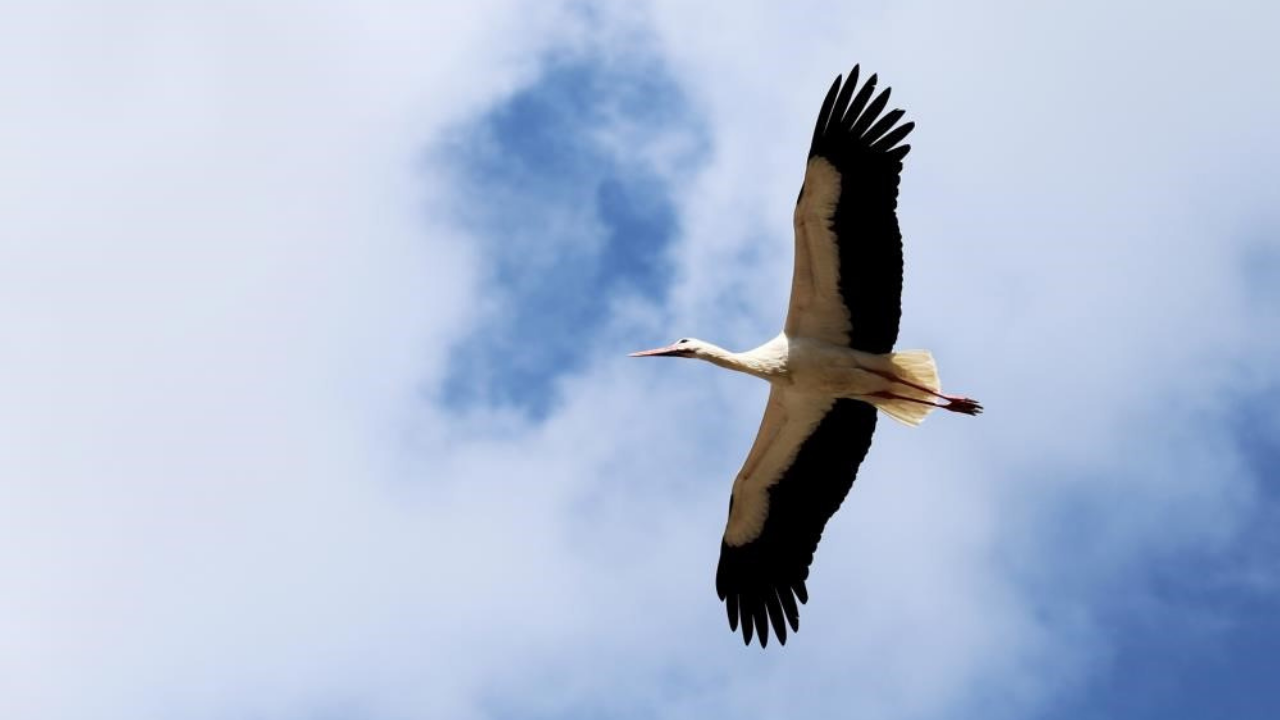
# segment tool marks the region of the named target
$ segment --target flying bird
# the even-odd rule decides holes
[[[716,578],[716,591],[725,605],[731,630],[741,630],[744,643],[750,646],[754,634],[763,648],[768,644],[770,626],[781,644],[799,627],[798,605],[807,602],[806,578],[823,529],[843,501],[870,446],[878,411],[914,427],[936,408],[976,416],[983,407],[971,398],[943,394],[932,354],[919,350],[893,352],[899,329],[903,263],[902,240],[895,213],[902,162],[911,146],[898,144],[913,130],[914,123],[897,124],[905,113],[898,108],[883,114],[891,90],[875,94],[875,74],[857,89],[859,68],[855,66],[846,82],[837,76],[820,108],[794,217],[795,257],[789,307],[782,333],[753,350],[736,353],[690,337],[661,348],[634,353],[633,357],[690,357],[767,380],[772,387],[758,433],[733,485]]]

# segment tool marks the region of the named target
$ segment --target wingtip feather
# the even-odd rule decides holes
[[[899,142],[907,137],[915,126],[915,122],[907,122],[884,135],[884,136],[869,146],[872,151],[884,151],[890,149]]]
[[[793,632],[798,632],[799,614],[792,589],[784,587],[779,589],[778,594],[787,620],[791,626]]]
[[[763,601],[760,601],[755,604],[753,622],[756,627],[756,634],[762,648],[767,647],[768,639],[768,625],[767,612]]]
[[[886,105],[891,94],[892,88],[887,88],[879,94],[870,103],[860,114],[860,116],[849,131],[856,137],[860,137],[879,116]]]
[[[874,91],[877,80],[877,76],[873,74],[858,92],[843,114],[841,121],[841,127],[847,130],[852,127],[861,115],[863,110]]]
[[[780,601],[778,592],[775,589],[768,598],[767,609],[770,621],[775,634],[778,638],[779,644],[785,645],[787,637],[787,629],[782,607]]]

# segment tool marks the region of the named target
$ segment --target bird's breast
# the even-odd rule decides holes
[[[824,395],[832,397],[847,397],[872,393],[882,389],[884,379],[868,370],[878,369],[883,362],[880,356],[861,352],[821,341],[801,339],[790,344],[787,380],[790,387],[797,391]]]

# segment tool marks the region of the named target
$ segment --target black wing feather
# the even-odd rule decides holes
[[[744,642],[749,645],[754,633],[763,648],[767,643],[770,622],[780,643],[786,644],[786,624],[798,632],[799,616],[796,600],[803,604],[809,599],[805,583],[813,557],[828,519],[838,510],[854,481],[858,469],[869,448],[876,421],[876,410],[871,405],[855,400],[838,400],[799,450],[795,458],[778,482],[769,488],[769,512],[758,538],[739,546],[722,545],[716,581],[718,596],[725,601],[731,630],[741,621]]]
[[[827,123],[837,98],[837,94],[841,88],[840,84],[841,80],[837,77],[825,98],[817,120],[812,142],[815,146],[827,130]],[[856,77],[856,67],[853,75]]]
[[[878,76],[873,74],[867,81],[848,108],[838,107],[835,110],[841,120],[837,128],[844,132],[848,132],[857,119],[861,114],[873,92],[878,81]],[[855,77],[857,73],[852,73],[851,80]],[[856,80],[854,80],[848,84],[856,84]],[[836,134],[832,131],[831,135]]]
[[[908,122],[898,127],[887,134],[882,138],[874,142],[871,146],[872,152],[882,152],[891,148],[907,136],[914,128],[914,122]],[[910,145],[905,145],[889,153],[899,159],[909,151]]]
[[[869,143],[875,143],[883,134],[896,124],[899,119],[904,115],[904,111],[900,109],[897,109],[885,114],[878,122],[864,133],[862,138],[865,142]],[[873,144],[872,149],[876,147]]]
[[[890,129],[902,116],[901,110],[892,111],[877,122],[891,91],[886,89],[867,104],[873,93],[877,77],[873,74],[847,107],[841,101],[849,98],[857,70],[838,92],[834,84],[821,110],[809,157],[822,157],[832,164],[841,177],[841,192],[830,224],[839,242],[840,290],[851,317],[850,347],[870,353],[889,353],[897,339],[901,305],[902,275],[902,251],[901,236],[895,212],[902,161],[911,146],[894,147],[915,127],[912,122]]]
[[[886,89],[880,93],[860,115],[857,120],[850,129],[851,134],[860,139],[866,131],[873,121],[875,121],[886,106],[892,91],[891,87]]]
[[[821,115],[818,120],[820,127],[827,129],[831,121],[842,122],[846,114],[850,99],[856,86],[859,69],[856,65],[851,72],[849,81],[840,86],[841,80],[839,76],[835,79],[835,86],[841,88],[836,98],[834,106],[837,110],[830,119]]]

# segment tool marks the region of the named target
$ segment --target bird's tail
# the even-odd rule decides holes
[[[895,382],[891,387],[891,393],[906,399],[888,398],[869,398],[873,404],[890,417],[909,426],[918,426],[932,410],[937,409],[932,394]],[[941,389],[935,362],[930,352],[923,350],[912,350],[892,353],[886,356],[893,375],[912,384],[920,386],[936,393]]]

